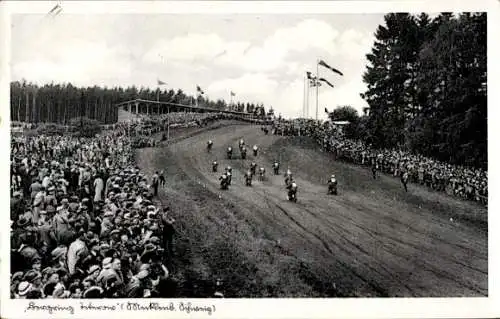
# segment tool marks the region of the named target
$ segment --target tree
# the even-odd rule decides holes
[[[385,15],[385,26],[379,26],[375,34],[376,40],[371,53],[366,56],[370,64],[362,78],[368,85],[368,89],[362,96],[368,102],[370,109],[370,115],[367,128],[375,140],[371,141],[378,147],[386,147],[396,145],[402,145],[404,141],[404,131],[408,108],[411,108],[413,95],[411,94],[412,80],[414,76],[415,64],[420,46],[418,39],[418,26],[414,17],[406,13],[398,13]]]
[[[347,138],[359,138],[358,130],[359,118],[358,111],[351,106],[347,105],[343,106],[339,106],[332,111],[328,115],[331,121],[348,121],[349,123],[345,128],[344,133]]]
[[[376,39],[371,52],[367,57],[369,64],[363,78],[369,89],[360,95],[366,100],[369,106],[360,120],[358,130],[362,126],[365,131],[363,138],[379,147],[404,147],[411,151],[453,163],[470,165],[487,168],[487,129],[486,84],[487,80],[486,57],[486,13],[465,13],[458,16],[444,12],[431,21],[427,14],[422,13],[417,16],[411,16],[407,14],[390,14],[385,16],[385,25],[379,27],[375,35]]]

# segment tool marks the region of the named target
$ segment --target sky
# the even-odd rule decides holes
[[[321,59],[344,73],[342,77],[320,66],[320,75],[333,83],[335,87],[322,86],[319,90],[319,118],[325,118],[324,108],[331,110],[340,105],[351,105],[361,113],[367,103],[359,95],[367,89],[361,78],[366,68],[366,54],[370,52],[378,25],[383,23],[383,14],[340,14],[308,15],[274,14],[259,15],[243,14],[220,15],[212,14],[98,14],[78,15],[62,13],[55,17],[33,14],[12,15],[11,77],[13,81],[25,79],[39,84],[69,82],[77,86],[118,86],[157,87],[157,79],[167,83],[166,88],[180,89],[193,95],[198,84],[209,98],[230,100],[230,91],[235,92],[234,101],[261,103],[287,118],[301,117],[304,103],[304,76],[306,71],[316,72],[316,60]],[[309,98],[309,116],[316,117],[316,91],[311,88]]]

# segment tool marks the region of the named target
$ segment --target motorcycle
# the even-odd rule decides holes
[[[245,185],[247,186],[251,186],[252,184],[252,178],[251,174],[247,174],[245,177]]]
[[[273,165],[274,174],[277,175],[279,175],[279,165],[276,161]]]
[[[207,144],[207,152],[211,152],[211,151],[213,144],[210,140]]]
[[[264,181],[265,177],[265,170],[264,168],[260,168],[259,173],[259,179],[260,181]]]
[[[232,176],[231,172],[228,172],[227,175],[227,181],[229,185],[231,185],[232,177]]]
[[[217,172],[218,167],[218,163],[216,162],[215,161],[212,165],[212,170],[213,172]]]
[[[296,203],[297,201],[297,191],[293,189],[289,189],[288,194],[288,200],[291,201],[292,201]]]
[[[222,179],[220,183],[220,186],[222,190],[227,190],[229,185],[228,180],[226,179]]]
[[[232,158],[232,148],[228,148],[227,153],[227,158],[230,159]]]
[[[258,149],[254,147],[253,149],[253,153],[254,157],[256,157],[258,153]]]
[[[328,194],[331,195],[331,194],[335,195],[339,194],[337,192],[337,185],[336,181],[334,182],[331,181],[328,186]]]
[[[242,159],[246,159],[246,152],[247,154],[246,148],[242,148],[241,153],[241,157]]]
[[[252,176],[256,175],[256,167],[257,167],[255,163],[252,163],[250,170],[252,175]]]

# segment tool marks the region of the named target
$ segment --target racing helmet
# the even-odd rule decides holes
[[[296,186],[297,188],[297,185],[294,180],[291,185],[291,186],[295,188]]]

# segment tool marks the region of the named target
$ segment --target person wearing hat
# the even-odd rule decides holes
[[[23,276],[23,272],[19,271],[13,274],[11,278],[11,282],[10,286],[11,290],[11,298],[15,298],[15,296],[17,293],[17,289],[19,284],[22,280]]]
[[[21,242],[21,246],[15,251],[15,255],[19,256],[19,259],[13,259],[17,261],[12,266],[14,270],[26,270],[30,269],[33,263],[37,260],[41,260],[39,253],[34,247],[35,239],[32,233],[26,233],[22,235],[24,236],[20,236]]]
[[[65,246],[58,246],[58,247],[54,249],[51,253],[52,258],[52,262],[55,267],[66,267],[67,249]]]
[[[104,294],[104,289],[98,286],[93,286],[89,288],[83,293],[83,299],[99,299],[103,298]]]
[[[97,284],[99,285],[103,285],[105,280],[107,280],[112,277],[114,277],[118,278],[118,275],[115,270],[112,266],[112,260],[114,260],[110,257],[108,257],[103,260],[102,265],[102,269],[97,278],[96,279]]]
[[[17,290],[17,297],[20,299],[26,299],[26,295],[33,289],[33,285],[30,283],[26,281],[23,281],[19,283]]]
[[[22,280],[28,282],[33,285],[34,288],[41,288],[42,286],[42,276],[40,272],[38,271],[33,270],[29,270],[29,271],[25,273]]]

